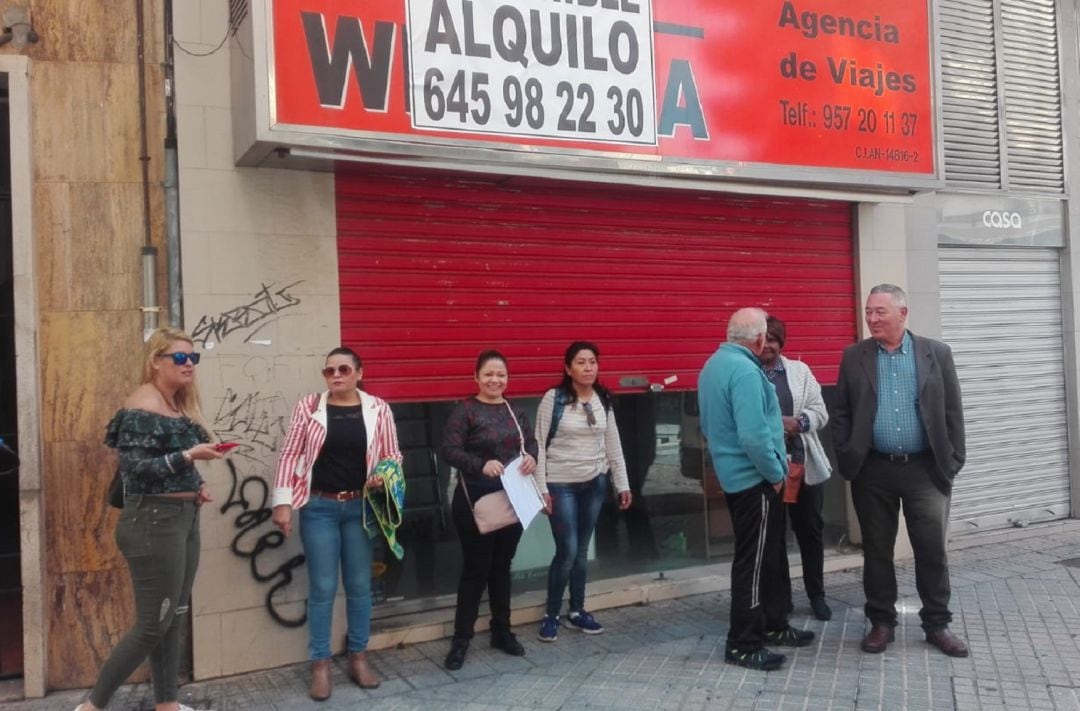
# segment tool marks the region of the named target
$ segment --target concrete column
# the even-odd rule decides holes
[[[1072,516],[1076,517],[1080,503],[1080,371],[1080,253],[1072,236],[1080,231],[1080,184],[1074,179],[1080,169],[1080,62],[1080,50],[1077,45],[1078,7],[1076,0],[1059,0],[1057,4],[1060,65],[1063,94],[1062,118],[1066,180],[1065,249],[1062,255],[1062,286],[1066,389],[1066,402],[1068,417],[1069,456]]]
[[[32,187],[29,70],[29,62],[23,55],[0,56],[0,73],[7,74],[10,122],[13,240],[12,248],[14,287],[16,374],[20,467],[19,475],[20,557],[22,585],[24,696],[34,698],[45,696],[46,689],[48,618],[46,614],[44,524],[42,485],[41,397],[39,372],[38,337],[39,314],[35,271],[32,202]]]

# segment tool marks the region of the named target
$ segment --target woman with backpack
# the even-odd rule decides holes
[[[599,350],[595,344],[579,340],[568,347],[564,356],[564,373],[560,384],[545,393],[537,413],[536,438],[541,443],[535,477],[548,514],[557,550],[548,571],[548,588],[545,615],[541,621],[538,636],[541,641],[553,642],[557,639],[563,595],[569,583],[570,594],[567,625],[588,634],[600,634],[605,629],[584,607],[588,549],[610,481],[617,493],[620,511],[631,506],[632,498],[610,393],[598,380]]]

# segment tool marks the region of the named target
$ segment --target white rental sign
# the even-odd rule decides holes
[[[656,118],[651,0],[578,0],[574,3],[549,0],[407,0],[412,126],[420,129],[639,145],[656,145]]]

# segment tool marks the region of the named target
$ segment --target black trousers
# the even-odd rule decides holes
[[[784,508],[779,495],[765,483],[740,492],[725,494],[735,533],[735,556],[732,564],[730,625],[727,642],[728,650],[752,652],[764,647],[765,632],[781,630],[788,628],[787,614],[790,601],[790,583],[787,577],[787,564],[784,537],[786,524]]]
[[[948,606],[951,595],[946,549],[950,496],[937,488],[932,477],[933,459],[929,456],[920,457],[905,463],[892,463],[872,454],[852,484],[853,501],[863,536],[865,613],[873,625],[897,625],[897,586],[893,559],[900,509],[902,505],[915,561],[916,586],[922,603],[920,614],[923,629],[929,631],[942,629],[951,622],[952,616]]]
[[[491,615],[491,632],[508,631],[510,627],[511,563],[523,531],[522,525],[517,524],[485,534],[479,532],[467,501],[460,484],[456,487],[452,503],[452,516],[462,550],[462,572],[459,580],[453,639],[458,640],[472,640],[483,591],[487,588]]]
[[[798,543],[802,564],[804,585],[808,597],[812,599],[824,595],[824,579],[823,566],[824,562],[823,519],[823,494],[824,484],[809,486],[803,483],[796,503],[786,505],[792,528]]]

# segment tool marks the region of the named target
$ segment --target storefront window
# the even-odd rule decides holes
[[[644,393],[619,395],[615,409],[635,503],[629,511],[618,512],[613,498],[605,505],[590,552],[590,580],[697,565],[706,560],[708,545],[702,479],[702,455],[698,436],[695,393]],[[403,453],[407,485],[407,506],[399,537],[407,552],[403,562],[382,554],[382,565],[377,565],[376,591],[383,601],[422,600],[454,595],[460,570],[460,549],[450,515],[452,472],[439,453],[444,425],[454,402],[394,404]],[[513,565],[516,592],[543,589],[554,548],[547,518],[538,516],[522,538]],[[516,400],[534,420],[539,398]]]
[[[726,504],[705,450],[699,430],[696,392],[619,394],[615,410],[635,504],[626,512],[617,511],[613,495],[605,505],[590,550],[589,579],[593,581],[641,573],[657,573],[721,560],[733,552],[732,527]],[[453,474],[439,453],[443,428],[454,402],[393,404],[405,461],[408,503],[398,537],[407,551],[403,561],[398,561],[383,550],[376,571],[376,596],[382,602],[408,602],[407,608],[424,609],[452,604],[461,567],[461,553],[450,514]],[[554,546],[547,518],[539,515],[522,537],[512,568],[515,594],[544,588]],[[843,531],[843,486],[830,481],[826,495],[826,550],[836,544]],[[534,419],[539,398],[514,400]],[[788,550],[798,551],[792,539]]]

